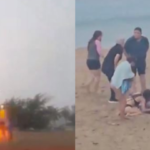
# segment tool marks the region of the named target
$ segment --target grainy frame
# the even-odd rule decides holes
[[[28,46],[31,46],[31,49],[35,47],[35,58],[37,55],[36,50],[42,49],[41,53],[45,53],[46,56],[44,60],[48,62],[47,66],[50,67],[50,74],[49,78],[52,78],[51,82],[47,81],[42,82],[42,86],[46,85],[50,85],[50,88],[54,87],[53,93],[59,96],[59,100],[53,102],[60,106],[69,104],[70,105],[75,104],[75,0],[22,0],[22,4],[20,0],[6,0],[9,7],[5,8],[11,11],[14,10],[14,15],[12,11],[8,13],[1,13],[1,16],[8,16],[13,14],[14,16],[14,19],[3,18],[4,20],[0,17],[2,22],[3,22],[1,30],[1,45],[1,53],[11,45],[14,51],[6,55],[8,60],[5,65],[10,64],[9,63],[13,66],[10,62],[9,56],[15,56],[16,52],[15,50],[17,49],[21,57],[22,54],[18,47],[22,45],[22,48],[24,45],[24,49],[28,49]],[[0,149],[15,150],[75,150],[75,131],[51,132],[38,133],[30,132],[25,132],[23,133],[17,130],[16,133],[14,140],[10,143],[0,144]],[[28,29],[32,31],[35,29],[39,27],[45,32],[38,31],[38,36],[32,37],[27,38],[27,33],[19,26],[22,22],[16,19],[19,15],[20,19],[22,14],[17,13],[18,9],[20,11],[24,11],[23,17],[29,18],[32,17],[31,21],[36,22],[36,18],[35,21],[33,15],[40,20],[40,24],[35,25],[32,30],[31,30],[30,26]],[[33,44],[32,42],[36,41],[36,39],[40,39],[42,36],[47,37],[42,44],[42,48],[38,45],[39,43],[37,42]],[[43,5],[46,9],[46,16],[48,16],[46,21],[45,16],[42,16],[43,8]],[[12,77],[11,75],[6,73],[7,74],[4,78],[8,76],[11,81],[13,77],[18,75],[18,72]],[[6,31],[7,27],[11,27],[16,26],[12,33],[10,28]],[[1,96],[5,94],[9,91],[10,87],[6,90],[6,93],[1,91]],[[14,41],[20,45],[15,49]],[[26,6],[25,10],[21,10],[20,6]],[[13,86],[8,79],[8,86]],[[46,28],[47,28],[48,26],[52,28],[46,32]],[[41,60],[42,55],[36,58]],[[15,62],[14,65],[19,65],[19,62]],[[30,21],[23,24],[27,26]],[[8,35],[8,40],[3,41]],[[5,72],[7,68],[11,72],[11,68],[10,70],[5,66]],[[42,25],[43,22],[48,24]],[[34,14],[30,14],[30,12],[34,12]],[[22,37],[24,41],[21,43]],[[30,42],[26,41],[30,38]],[[47,61],[49,60],[49,54],[51,61]],[[20,83],[26,82],[22,80]],[[4,85],[1,89],[5,89]],[[51,89],[47,89],[47,91],[51,91]],[[50,8],[54,6],[54,9]],[[19,81],[19,78],[15,80]],[[40,137],[42,133],[43,137]],[[18,36],[15,40],[16,35]],[[55,79],[57,76],[58,80]],[[46,88],[43,87],[44,91]],[[39,64],[34,64],[36,66]],[[1,1],[0,3],[2,8]],[[32,6],[29,4],[32,3]],[[44,63],[38,66],[43,65]],[[37,10],[37,14],[35,13]],[[52,21],[48,21],[48,19]],[[14,24],[14,20],[16,21]],[[18,69],[20,72],[22,71]],[[55,95],[53,95],[55,99]],[[18,27],[18,30],[16,29]],[[0,64],[3,65],[3,63]],[[30,87],[30,85],[27,86]]]

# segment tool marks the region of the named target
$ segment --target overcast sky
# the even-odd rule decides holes
[[[74,104],[75,100],[75,37],[74,4],[74,0],[1,0],[0,3],[0,103],[4,100],[13,96],[18,97],[31,97],[38,93],[45,93],[54,96],[53,103],[59,106],[69,105]]]

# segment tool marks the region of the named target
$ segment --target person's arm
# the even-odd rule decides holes
[[[100,41],[96,40],[95,42],[97,49],[97,53],[98,51],[99,56],[104,57],[104,55],[103,55],[101,46]]]
[[[145,99],[142,99],[140,105],[141,103],[142,112],[147,113],[149,113],[150,111],[150,109],[147,109],[145,106],[145,102],[146,104]]]
[[[145,38],[146,50],[147,52],[149,48],[149,43],[148,38]]]
[[[125,44],[124,49],[124,54],[126,57],[130,56],[130,52],[131,54],[130,50],[131,52],[130,45],[131,41],[132,40],[128,39]]]
[[[119,55],[121,54],[117,54],[115,57],[114,62],[115,69],[117,65],[121,56]]]
[[[126,115],[127,117],[131,116],[135,116],[143,114],[142,113],[138,108],[134,107],[130,108],[132,107],[128,107],[124,110],[126,111]]]

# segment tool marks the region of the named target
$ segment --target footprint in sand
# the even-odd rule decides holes
[[[107,122],[108,125],[117,126],[119,126],[121,124],[117,122]]]
[[[95,142],[91,142],[94,144],[92,145],[98,145],[100,143]]]
[[[107,89],[109,89],[109,86],[103,86],[99,89],[101,89],[101,92],[103,92]]]

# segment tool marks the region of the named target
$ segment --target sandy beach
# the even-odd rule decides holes
[[[90,94],[82,87],[86,82],[90,76],[89,72],[86,66],[86,58],[87,54],[86,50],[82,49],[78,49],[76,52],[76,149],[79,150],[149,150],[150,144],[149,140],[150,136],[150,115],[146,114],[139,116],[133,117],[129,120],[125,121],[120,121],[117,115],[117,104],[109,104],[108,101],[110,92],[109,89],[109,84],[105,76],[102,73],[101,79],[101,83],[100,88],[98,94]],[[147,58],[147,72],[146,77],[147,83],[147,87],[150,87],[150,71],[149,67],[150,59],[150,53]],[[139,81],[137,77],[137,83],[139,89]],[[105,50],[106,54],[108,52]]]
[[[15,131],[14,134],[14,140],[11,142],[4,142],[0,141],[0,149],[3,150],[75,150],[75,143],[74,138],[75,134],[74,131],[67,131],[49,132],[50,131],[44,132],[23,132]]]

